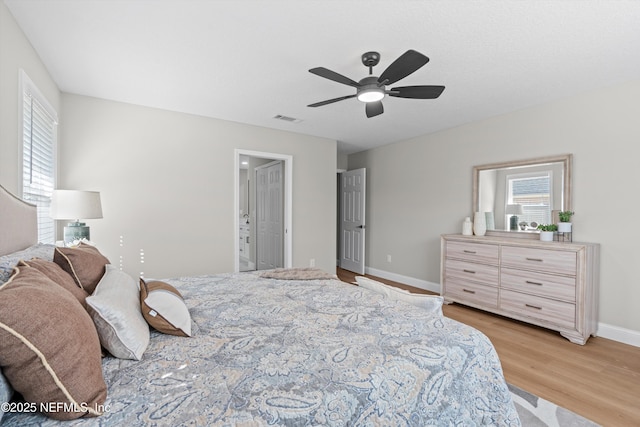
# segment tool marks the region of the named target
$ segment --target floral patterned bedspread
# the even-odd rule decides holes
[[[70,426],[149,426],[205,425],[210,426],[473,426],[477,425],[514,426],[520,425],[496,352],[487,338],[477,330],[445,317],[429,314],[420,308],[387,299],[368,290],[334,280],[291,281],[260,278],[257,273],[239,273],[166,280],[181,291],[189,307],[194,325],[194,336],[188,339],[152,332],[151,342],[141,361],[121,360],[109,357],[104,359],[103,368],[109,392],[107,403],[109,411],[100,417],[64,422]],[[6,414],[2,425],[57,425],[61,423],[38,415]]]

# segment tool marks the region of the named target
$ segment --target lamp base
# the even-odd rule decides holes
[[[518,218],[516,215],[512,215],[510,218],[510,231],[517,231],[518,229]]]
[[[69,244],[76,240],[81,240],[83,239],[90,240],[90,227],[86,226],[86,223],[76,222],[70,222],[64,228],[64,240],[65,244]]]

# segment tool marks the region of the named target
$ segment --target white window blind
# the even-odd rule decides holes
[[[24,200],[37,206],[38,228],[38,240],[43,243],[55,243],[55,223],[49,213],[52,193],[55,186],[55,163],[57,124],[57,114],[33,84],[26,74],[21,73],[22,101],[22,192],[22,196]]]
[[[536,222],[539,224],[547,224],[551,222],[551,171],[546,171],[535,174],[513,175],[508,177],[507,193],[507,204],[520,204],[523,208],[524,214],[518,216],[519,222],[523,221],[527,223]]]

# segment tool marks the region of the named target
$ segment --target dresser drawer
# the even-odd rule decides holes
[[[499,270],[497,266],[478,264],[470,262],[453,259],[445,259],[445,277],[458,279],[463,283],[471,281],[497,287],[499,278]]]
[[[537,296],[530,295],[503,289],[500,294],[500,306],[501,310],[532,318],[540,321],[547,322],[562,328],[575,328],[575,304],[553,300]]]
[[[462,242],[451,242],[446,243],[446,257],[462,259],[479,262],[483,262],[497,264],[499,259],[499,246],[495,245],[482,244]]]
[[[577,256],[576,252],[570,251],[564,251],[508,246],[502,246],[501,261],[503,266],[528,269],[567,275],[576,275],[577,261]]]
[[[466,281],[454,278],[446,279],[444,298],[451,298],[459,302],[495,309],[497,309],[498,295],[498,288],[480,284],[466,282]]]
[[[503,268],[501,271],[501,287],[504,288],[550,298],[558,299],[570,302],[575,302],[576,296],[576,277],[560,276],[531,271]]]

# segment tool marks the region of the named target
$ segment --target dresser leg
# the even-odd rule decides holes
[[[560,333],[563,337],[567,338],[570,342],[581,345],[585,345],[588,339],[588,337],[586,337],[586,338],[579,334],[570,332],[562,331]]]

